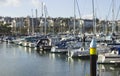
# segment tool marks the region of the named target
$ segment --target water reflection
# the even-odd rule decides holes
[[[43,57],[47,57],[51,62],[48,64],[53,67],[50,68],[56,72],[57,71],[59,75],[56,76],[59,76],[61,75],[66,76],[79,76],[77,75],[82,76],[89,76],[90,73],[89,70],[90,72],[89,67],[89,60],[84,60],[76,59],[68,58],[67,55],[62,54],[58,54],[52,53],[41,51],[37,51],[37,55],[38,54],[40,58]],[[59,74],[58,70],[59,71],[63,71],[62,72],[60,72],[64,74]]]
[[[45,51],[43,51],[35,50],[37,56],[41,57],[42,56],[48,56],[49,53]]]
[[[89,60],[85,60],[77,59],[68,58],[69,66],[70,71],[71,75],[72,76],[76,75],[77,76],[77,74],[81,76],[89,76],[90,72],[89,66],[90,68]]]
[[[0,62],[1,60],[0,67],[0,76],[90,76],[90,61],[88,60],[84,60],[68,58],[67,55],[61,54],[56,54],[44,51],[37,51],[33,48],[31,48],[20,46],[13,44],[4,43],[0,43]],[[100,66],[98,67],[103,69],[101,70],[99,70],[100,75],[103,76],[118,76],[120,72],[119,71],[120,69],[116,70],[112,67],[107,67],[107,69],[103,70],[104,69]],[[110,68],[111,70],[106,70]],[[106,68],[105,66],[104,68]]]
[[[120,66],[112,65],[108,65],[110,64],[106,65],[98,65],[99,71],[98,70],[99,76],[120,76]]]
[[[27,52],[29,54],[35,53],[33,52],[35,51],[34,48],[24,47],[26,53]]]

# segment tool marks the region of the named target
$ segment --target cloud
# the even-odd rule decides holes
[[[5,2],[6,4],[6,0],[0,0],[0,5],[4,5]]]
[[[31,0],[33,5],[37,8],[39,8],[41,6],[41,2],[38,0]]]
[[[0,0],[0,3],[7,1],[5,0]]]
[[[21,3],[20,0],[0,0],[0,6],[9,6],[18,7],[20,4]]]

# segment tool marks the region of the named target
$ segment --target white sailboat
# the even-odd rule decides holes
[[[108,44],[111,46],[111,48],[110,46],[111,50],[109,50],[109,52],[101,54],[98,55],[98,61],[96,61],[100,64],[116,64],[114,65],[119,64],[120,64],[120,45],[116,43]],[[112,33],[116,32],[115,31],[114,22],[114,0],[112,0],[113,6],[112,10],[113,16],[113,22],[112,25],[113,23],[112,28]]]
[[[68,57],[73,58],[78,58],[85,59],[89,59],[89,50],[86,50],[85,47],[80,46],[79,48],[73,49],[70,47],[68,51]],[[74,0],[74,32],[73,32],[75,36],[75,24],[76,14],[75,10],[76,12],[75,8],[76,10],[76,3],[78,7],[78,3],[77,0]],[[80,44],[84,44],[86,43],[82,43]],[[79,43],[78,45],[80,45]],[[79,12],[80,12],[80,11],[79,10]],[[76,44],[77,44],[77,43],[76,42]]]
[[[101,54],[98,55],[98,62],[97,60],[98,64],[120,64],[120,50],[113,50],[107,53]]]

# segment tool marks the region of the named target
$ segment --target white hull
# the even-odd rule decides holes
[[[28,46],[31,48],[35,48],[36,46],[36,44],[34,43],[29,42]]]
[[[103,64],[116,64],[120,63],[120,56],[118,51],[114,50],[111,52],[106,53],[102,54],[99,54],[98,57],[98,61],[96,62]]]
[[[88,59],[89,59],[89,55],[90,57],[89,52],[89,51],[83,49],[85,48],[80,48],[78,49],[74,49],[69,51],[68,53],[68,57],[75,58]]]
[[[51,53],[67,53],[68,51],[67,47],[66,49],[61,49],[53,46],[51,49]]]

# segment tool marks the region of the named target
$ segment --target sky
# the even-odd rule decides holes
[[[33,16],[35,16],[35,9],[39,10],[38,11],[38,15],[40,18],[41,14],[41,4],[42,2],[46,5],[48,13],[47,16],[54,17],[74,17],[74,0],[0,0],[0,16],[5,16],[18,17],[22,17],[31,16],[32,14],[31,9],[33,9]],[[95,16],[96,17],[100,19],[112,19],[110,20],[114,19],[111,17],[113,17],[112,10],[112,2],[113,4],[112,0],[94,0]],[[88,18],[92,18],[93,11],[92,4],[92,0],[77,0],[78,2],[79,8],[81,15],[80,17],[79,14],[77,4],[76,5],[75,11],[76,17]],[[119,10],[120,4],[120,0],[114,0],[114,17],[115,19],[120,19],[120,14],[118,14],[118,17],[117,14],[118,10]],[[117,16],[117,18],[115,17]]]

